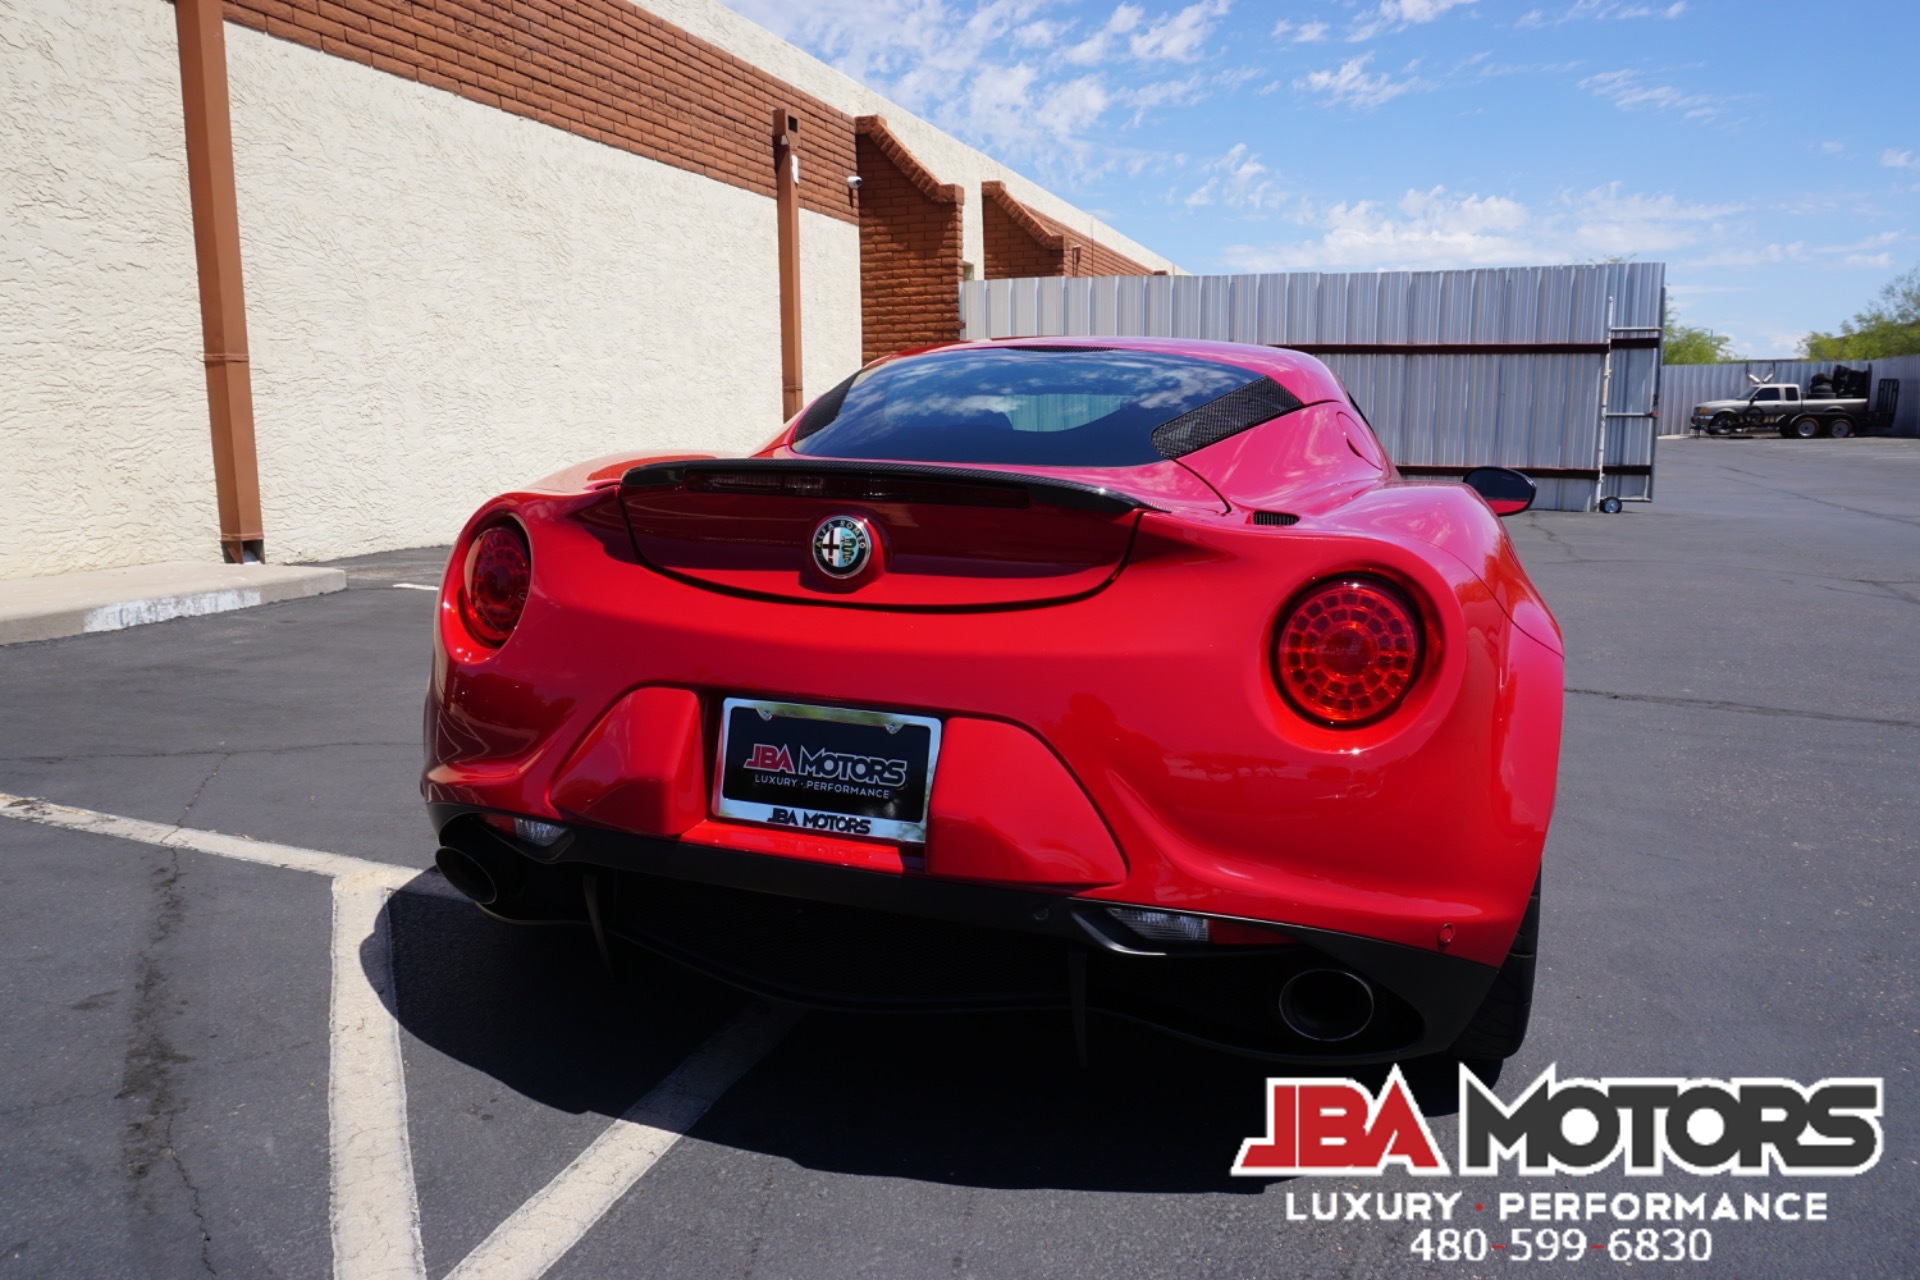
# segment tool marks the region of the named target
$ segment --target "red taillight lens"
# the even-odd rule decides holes
[[[1383,717],[1400,702],[1419,674],[1423,644],[1416,615],[1405,597],[1385,584],[1360,578],[1323,583],[1299,599],[1281,627],[1275,643],[1274,666],[1279,686],[1292,705],[1307,717],[1335,727],[1355,727]]]
[[[530,553],[523,535],[513,525],[499,524],[486,529],[472,542],[464,566],[462,610],[466,625],[476,639],[495,648],[504,643],[519,621],[530,585],[531,570]]]

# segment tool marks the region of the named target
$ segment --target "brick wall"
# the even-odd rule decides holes
[[[1064,236],[1036,236],[1031,226],[1021,223],[996,197],[985,195],[982,211],[984,244],[983,274],[986,279],[1049,277],[1076,274],[1068,268]]]
[[[906,348],[959,339],[961,327],[957,284],[961,277],[963,189],[955,184],[940,184],[891,134],[880,117],[860,117],[857,128],[858,170],[863,182],[859,197],[862,293],[863,361]]]
[[[860,225],[863,348],[867,360],[902,348],[958,339],[963,189],[939,182],[897,141],[880,117],[853,118],[626,0],[224,0],[228,21],[766,196],[774,195],[770,116],[777,105],[801,116],[802,207]],[[985,276],[1146,274],[1145,268],[1011,199],[997,183],[988,182]],[[851,172],[864,180],[857,197],[843,181]]]
[[[850,222],[860,217],[843,177],[855,171],[854,121],[792,86],[624,0],[225,0],[228,20],[745,189],[772,196],[771,118],[774,107],[785,106],[801,117],[802,206]]]
[[[1152,274],[1149,269],[1014,199],[1000,182],[982,182],[985,251],[984,278],[991,279],[1054,276],[1112,276]]]

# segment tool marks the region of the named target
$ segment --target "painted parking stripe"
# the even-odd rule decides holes
[[[698,1049],[682,1065],[619,1118],[574,1161],[497,1228],[447,1276],[447,1280],[534,1280],[556,1264],[661,1158],[724,1093],[773,1048],[802,1013],[794,1008],[755,1002]]]
[[[327,876],[332,880],[329,1106],[331,1231],[335,1280],[425,1280],[416,1185],[412,1166],[400,1024],[391,1014],[395,993],[386,903],[399,891],[466,901],[441,876],[383,862],[97,812],[0,792],[0,817]],[[532,1280],[545,1274],[636,1184],[726,1091],[774,1047],[803,1013],[795,1007],[753,1002],[603,1132],[581,1155],[504,1222],[451,1272],[448,1280]]]
[[[426,1280],[406,1106],[404,1063],[398,1022],[390,1012],[394,986],[385,905],[396,890],[460,898],[436,873],[422,873],[393,864],[57,805],[40,799],[0,793],[0,815],[50,826],[326,876],[332,881],[332,905],[328,1109],[329,1123],[330,1229],[336,1280]]]
[[[165,824],[54,804],[44,800],[0,792],[0,816],[170,848],[183,848],[222,857],[340,878],[353,876],[370,877],[391,890],[403,889],[438,897],[462,897],[434,871],[424,872],[390,863],[262,841],[205,830]]]
[[[393,890],[382,876],[362,872],[333,880],[332,962],[329,1071],[330,1223],[336,1280],[426,1280],[407,1111],[404,1059],[398,1020],[390,1013],[394,994],[390,937],[386,909]]]

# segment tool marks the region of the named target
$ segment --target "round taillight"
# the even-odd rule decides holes
[[[1306,717],[1336,727],[1354,727],[1375,721],[1396,707],[1419,675],[1423,647],[1417,616],[1406,598],[1385,584],[1364,579],[1342,579],[1321,584],[1300,597],[1282,624],[1275,642],[1274,663],[1277,682],[1290,703]]]
[[[475,638],[494,648],[504,643],[521,617],[530,584],[531,572],[530,553],[524,537],[515,526],[500,523],[483,531],[472,543],[464,565],[462,610],[466,625]]]

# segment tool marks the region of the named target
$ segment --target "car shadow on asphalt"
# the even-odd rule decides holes
[[[1266,1133],[1263,1080],[1274,1075],[1355,1079],[1377,1089],[1388,1068],[1316,1068],[1262,1062],[1200,1047],[1145,1028],[1100,1017],[1089,1022],[1087,1064],[1080,1063],[1067,1014],[860,1015],[813,1011],[696,1125],[701,1140],[780,1157],[810,1169],[989,1188],[1258,1193],[1271,1180],[1234,1178],[1227,1172],[1242,1139]],[[394,1016],[417,1039],[536,1102],[572,1114],[620,1115],[751,998],[727,986],[634,949],[616,953],[619,978],[610,977],[584,927],[512,927],[446,898],[401,894],[387,909],[394,967]],[[1453,1064],[1424,1059],[1403,1065],[1408,1083],[1429,1118],[1456,1110]]]

